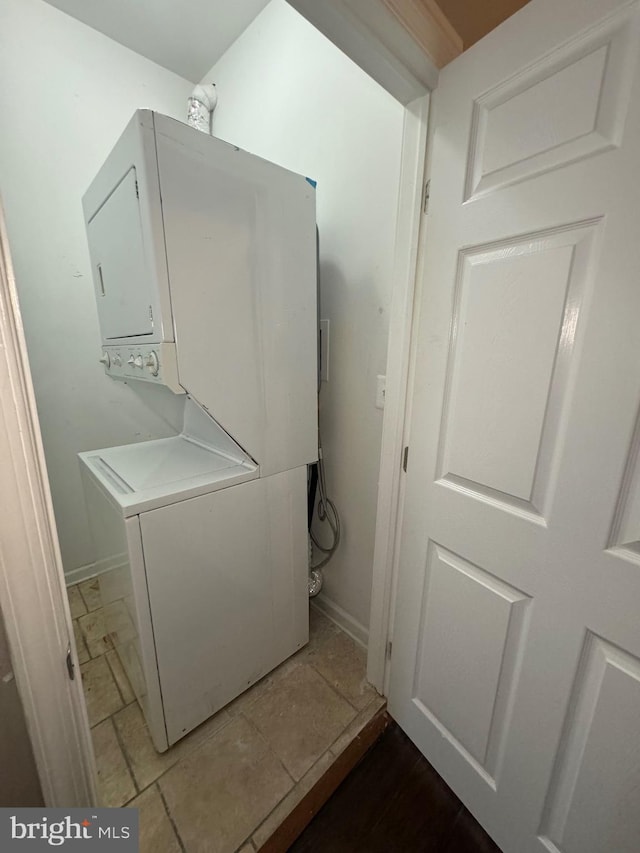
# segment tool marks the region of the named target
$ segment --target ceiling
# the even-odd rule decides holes
[[[219,58],[247,27],[270,0],[176,0],[46,0],[52,5],[136,52],[189,80],[199,82]]]
[[[490,2],[478,2],[478,0],[435,0],[461,38],[465,50],[525,5],[528,0],[490,0]]]
[[[270,0],[45,0],[50,4],[141,55],[195,83],[201,81],[209,70],[263,9]],[[437,4],[459,35],[466,49],[525,4],[527,0],[494,0],[482,2],[478,0],[417,0],[427,8]],[[401,8],[415,9],[416,0],[400,0],[392,4],[384,0],[385,5]],[[348,4],[354,0],[334,0],[336,5]]]

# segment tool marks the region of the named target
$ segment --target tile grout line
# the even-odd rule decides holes
[[[351,721],[335,739],[330,745],[328,749],[336,759],[341,755],[344,750],[358,737],[357,733],[352,740],[338,753],[334,753],[333,750],[334,745],[336,744],[345,733],[347,729],[356,720],[359,715],[363,713],[369,708],[374,705],[375,699],[377,697],[372,697],[372,699],[361,709],[357,712],[355,717]],[[386,708],[386,703],[385,705],[373,711],[373,712],[365,724],[366,725],[372,720],[381,708]]]
[[[80,587],[87,581],[98,579],[99,575],[97,575],[93,578],[88,578],[83,581],[79,582],[75,585],[86,608],[88,613],[94,612],[102,606],[102,604],[97,608],[91,610]],[[101,595],[100,598],[101,601]]]
[[[234,717],[230,715],[230,719],[206,737],[196,746],[186,751],[184,756],[166,768],[161,773],[145,786],[139,789],[139,795],[145,792],[159,781],[172,770],[195,754],[195,752],[205,745],[212,737],[216,735],[229,725],[236,718],[241,715],[239,714]],[[114,717],[126,708],[130,707],[133,704],[138,702],[135,698],[132,702],[115,712],[110,716]],[[128,756],[123,743],[122,748],[128,765]],[[134,784],[139,787],[133,771]],[[143,716],[145,727],[147,726],[142,709],[140,709]],[[118,732],[117,726],[114,720],[114,726]],[[136,798],[132,798],[129,802]]]
[[[272,815],[280,806],[286,798],[290,796],[300,784],[304,778],[319,762],[329,750],[329,748],[318,757],[303,775],[299,781],[295,779],[284,764],[280,757],[271,747],[264,736],[251,720],[246,717],[244,713],[240,711],[237,716],[241,716],[247,723],[258,735],[264,742],[268,751],[272,754],[283,769],[294,785],[289,789],[262,820],[253,828],[247,837],[240,845],[237,849],[240,850],[244,844],[249,843],[255,851],[257,848],[253,840],[256,833],[269,819]]]
[[[89,612],[86,603],[83,596],[81,592],[79,583],[66,588],[67,594],[67,598],[70,599],[70,594],[72,590],[76,591],[79,597],[82,604],[85,608],[85,613],[80,615],[85,615]],[[74,618],[79,618],[78,616]]]
[[[268,751],[274,756],[289,778],[292,781],[294,789],[298,783],[286,766],[280,757],[273,749],[262,733],[257,727],[249,718],[245,716],[244,712],[240,711],[237,716],[241,716],[245,721],[258,735],[265,745]],[[283,801],[293,788],[291,788],[289,792],[282,797],[274,807],[274,810]]]
[[[93,744],[93,731],[99,726],[101,726],[108,722],[110,723],[119,748],[123,756],[132,783],[135,790],[136,786],[135,780],[128,766],[128,763],[122,749],[118,736],[117,730],[114,722],[112,716],[108,716],[90,728],[90,732]],[[96,767],[96,786],[99,791],[99,773]],[[97,807],[107,807],[102,802],[102,798],[100,795],[100,802]],[[123,807],[131,800],[126,800],[124,803],[116,807]]]
[[[83,627],[80,623],[80,619],[83,619],[94,614],[98,611],[94,610],[85,614],[77,619],[80,632],[88,653],[91,660],[96,660],[106,655],[107,652],[114,650],[113,644],[112,645],[94,656],[89,647],[89,640],[85,632]],[[98,639],[108,638],[107,633]],[[92,641],[93,642],[97,642],[100,640]]]
[[[356,716],[363,708],[359,709],[333,685],[329,681],[317,668],[312,661],[307,661],[308,665],[316,672],[330,689],[340,698],[344,701],[356,712]]]
[[[80,591],[80,587],[78,584],[77,588],[81,599],[86,609],[86,614],[82,615],[86,615],[92,612],[89,607],[85,598],[81,590]]]
[[[186,848],[178,830],[176,823],[174,821],[164,795],[159,785],[156,785],[168,819],[173,829],[181,849],[182,853],[187,853]]]
[[[163,776],[179,763],[179,761],[169,767],[151,782],[143,788],[139,785],[131,764],[129,756],[115,721],[115,716],[127,707],[137,701],[135,698],[132,702],[105,718],[105,721],[110,720],[115,733],[116,739],[124,759],[128,771],[136,791],[135,795],[124,803],[122,807],[126,807],[141,795],[150,789],[156,787],[168,819],[173,829],[181,849],[182,853],[186,853],[186,849],[177,827],[173,819],[163,793],[158,783]],[[223,729],[229,723],[226,723],[213,733],[214,734]],[[183,760],[187,758],[192,753],[187,753]],[[204,744],[210,738],[205,738]]]
[[[253,835],[259,827],[257,827],[243,840],[235,850],[234,853],[239,853],[245,846],[249,845],[250,849],[254,851],[257,850],[253,842]],[[259,825],[260,827],[264,821]]]
[[[82,616],[86,615],[87,611],[85,602],[81,595],[78,589],[78,594],[80,598],[80,602],[85,609],[85,612],[74,616],[71,610],[71,602],[69,594],[67,594],[67,598],[69,602],[71,616],[74,621],[78,619]]]
[[[117,712],[115,712],[107,719],[110,719],[115,733],[117,742],[124,759],[127,768],[136,791],[136,795],[128,800],[127,800],[125,804],[132,801],[137,796],[141,793],[133,768],[123,742],[117,725],[116,725],[114,717]]]
[[[294,781],[294,787],[286,794],[282,798],[257,826],[253,829],[247,840],[252,844],[255,850],[259,849],[253,839],[256,834],[267,822],[287,797],[289,797],[302,782],[305,778],[320,762],[328,753],[334,760],[334,764],[337,757],[331,753],[331,748],[329,747],[319,756],[303,775],[299,781]]]
[[[328,753],[333,760],[332,765],[337,760],[339,756],[344,750],[337,754],[332,751],[333,745],[342,737],[358,715],[374,704],[376,698],[374,695],[367,704],[360,710],[354,708],[356,714],[352,719],[342,730],[326,749],[313,763],[305,772],[301,778],[297,780],[291,775],[277,754],[271,748],[267,742],[267,746],[272,753],[283,767],[294,783],[292,788],[281,799],[252,832],[248,839],[253,843],[253,837],[279,807],[287,797],[289,797],[302,782],[307,775],[314,769]],[[238,716],[243,716],[245,719],[260,736],[264,741],[264,737],[257,727],[245,716],[243,712],[239,712]],[[374,711],[370,719],[372,719],[378,711]],[[350,741],[352,742],[356,739],[357,735]],[[346,749],[349,744],[344,747]]]
[[[348,728],[360,714],[373,704],[378,695],[376,690],[363,708],[358,708],[345,696],[335,688],[307,656],[299,661],[299,665],[307,665],[317,674],[333,695],[345,702],[350,707],[354,714],[347,724],[330,744],[324,752],[316,759],[299,780],[295,779],[284,764],[280,757],[271,747],[257,727],[242,709],[236,716],[242,716],[246,721],[258,734],[264,740],[270,752],[274,755],[293,783],[293,787],[274,807],[259,825],[254,829],[253,834],[257,831],[286,798],[291,794],[306,775],[312,770],[325,754],[329,753],[336,761],[339,756],[332,752],[332,747],[344,734]],[[269,685],[269,691],[276,685]],[[337,628],[333,633],[337,633],[341,630]],[[256,703],[252,703],[247,710],[248,710]],[[261,701],[257,698],[256,702]]]
[[[123,708],[127,707],[130,703],[126,703],[124,696],[114,672],[113,668],[110,663],[107,652],[106,652],[101,656],[104,656],[106,660],[107,666],[115,684],[119,694],[122,701]],[[135,696],[134,699],[135,702]],[[121,710],[123,709],[118,709]]]
[[[83,664],[80,665],[81,674],[82,676],[82,667],[87,666],[88,664],[101,660],[99,659],[105,657],[105,664],[109,673],[110,673],[120,699],[122,703],[122,706],[108,715],[104,719],[97,722],[90,726],[90,730],[96,727],[100,722],[104,722],[104,720],[113,718],[118,713],[133,703],[125,703],[116,679],[110,666],[105,651],[103,653],[95,657],[90,657],[90,659]],[[84,691],[84,681],[83,684],[83,693],[86,706],[88,701],[86,693]],[[114,720],[114,727],[117,728]]]
[[[72,626],[75,630],[77,624],[78,633],[83,646],[90,660],[92,659],[90,655],[82,629],[79,623],[79,617],[75,617],[77,618],[72,619]],[[78,647],[79,644],[76,641],[76,649],[79,661],[80,655],[80,650]],[[74,629],[74,640],[76,635]],[[84,661],[85,664],[89,661]]]

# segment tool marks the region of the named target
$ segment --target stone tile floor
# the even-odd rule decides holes
[[[140,850],[167,853],[248,853],[259,848],[383,705],[384,701],[365,680],[365,651],[312,606],[308,645],[165,753],[157,753],[126,676],[105,629],[98,582],[95,578],[68,588],[69,597],[98,771],[98,786],[103,806],[131,806],[140,808]]]

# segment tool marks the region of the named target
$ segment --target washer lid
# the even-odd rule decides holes
[[[222,470],[237,466],[236,462],[183,436],[121,447],[111,448],[101,452],[100,460],[125,487],[129,493],[165,487],[185,481],[194,477],[211,475]]]
[[[82,463],[86,465],[93,477],[121,508],[125,517],[180,501],[258,477],[259,467],[250,461],[241,461],[183,434],[173,437],[78,454]]]

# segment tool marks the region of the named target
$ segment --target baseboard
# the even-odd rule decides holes
[[[125,555],[121,554],[117,554],[78,568],[65,573],[65,581],[67,586],[71,586],[104,573],[114,571],[126,567],[128,563]]]
[[[95,563],[90,564],[73,569],[64,573],[65,581],[67,588],[94,577],[98,574]]]
[[[368,643],[368,639],[369,633],[367,628],[360,623],[337,604],[321,593],[311,600],[311,604],[332,621],[366,650]]]

